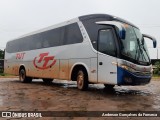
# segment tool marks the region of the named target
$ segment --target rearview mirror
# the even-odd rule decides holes
[[[143,34],[143,38],[144,37],[151,39],[153,42],[153,47],[156,48],[157,44],[157,42],[155,38],[149,35],[145,34]]]

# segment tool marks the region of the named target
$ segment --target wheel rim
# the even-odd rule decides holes
[[[81,71],[79,71],[77,77],[77,85],[79,89],[82,89],[84,82],[84,73]]]

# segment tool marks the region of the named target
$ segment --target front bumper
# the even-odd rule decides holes
[[[149,83],[151,79],[152,75],[137,75],[126,70],[120,67],[117,68],[117,74],[118,72],[117,77],[117,84],[120,85],[144,85]]]

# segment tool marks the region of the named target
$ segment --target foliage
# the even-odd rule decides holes
[[[156,61],[158,62],[155,62],[154,66],[156,67],[154,71],[154,74],[159,74],[160,76],[160,61]]]
[[[3,73],[3,60],[0,60],[0,73]],[[4,59],[4,51],[0,49],[0,59]]]
[[[0,59],[4,59],[4,51],[0,49]]]
[[[5,74],[4,73],[0,73],[0,76],[5,76]]]

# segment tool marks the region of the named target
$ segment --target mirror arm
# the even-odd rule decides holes
[[[149,35],[145,34],[143,34],[143,38],[144,37],[151,39],[153,42],[153,47],[156,48],[157,44],[157,42],[155,38]]]

